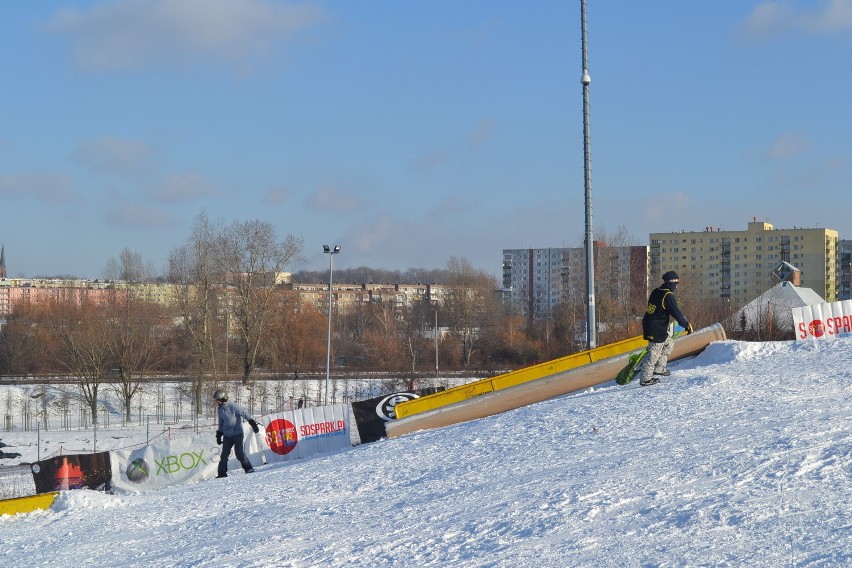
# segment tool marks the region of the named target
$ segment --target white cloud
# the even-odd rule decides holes
[[[95,173],[136,173],[145,169],[150,157],[150,149],[145,143],[133,140],[116,138],[111,136],[105,136],[100,138],[82,142],[72,155],[73,160]]]
[[[489,118],[482,120],[471,135],[471,143],[476,147],[480,146],[486,142],[491,137],[494,124],[493,120]]]
[[[175,225],[174,219],[167,213],[158,209],[127,205],[109,211],[106,215],[106,220],[108,224],[119,226],[127,226],[147,228],[154,227],[158,228],[167,227],[171,227]]]
[[[47,29],[66,35],[71,39],[73,55],[78,65],[86,69],[113,71],[137,69],[153,65],[182,65],[212,60],[243,64],[268,53],[275,44],[322,22],[324,18],[322,10],[314,6],[259,0],[115,0],[98,4],[86,10],[61,9],[47,23]]]
[[[365,205],[364,201],[359,197],[349,192],[343,191],[328,187],[323,187],[314,192],[306,201],[306,205],[317,210],[328,211],[352,211],[362,209]]]
[[[444,150],[434,150],[418,157],[412,160],[410,164],[411,169],[418,171],[425,171],[444,165],[448,160],[448,153]]]
[[[398,221],[386,214],[382,214],[372,218],[369,222],[353,228],[348,232],[344,241],[359,252],[372,252],[376,250],[387,250],[385,245],[398,244],[400,239],[406,238],[407,234],[406,227]]]
[[[173,202],[193,200],[206,197],[225,197],[228,195],[219,189],[204,177],[196,172],[186,172],[169,176],[155,192],[155,196],[162,201]]]
[[[476,209],[478,204],[473,200],[467,199],[454,195],[444,199],[438,204],[433,213],[435,217],[442,220],[449,216],[454,216],[469,213]]]
[[[45,203],[65,203],[78,199],[77,195],[70,190],[71,180],[68,176],[61,174],[33,174],[13,176],[9,175],[0,176],[0,195],[23,198],[31,197]]]
[[[786,132],[779,135],[774,141],[771,147],[765,156],[770,159],[783,158],[789,158],[797,156],[807,152],[811,149],[812,145],[810,140],[797,133],[791,132]]]
[[[792,1],[770,1],[759,4],[748,17],[742,27],[742,32],[747,38],[762,39],[791,33],[809,35],[848,34],[852,31],[852,0],[828,0],[822,2],[817,6],[798,9]]]
[[[290,197],[290,193],[287,189],[283,188],[270,188],[267,192],[262,201],[264,204],[271,205],[276,205],[284,202]]]

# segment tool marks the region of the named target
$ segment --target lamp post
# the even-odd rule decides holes
[[[586,28],[586,0],[581,0],[581,26],[582,64],[583,72],[581,80],[583,91],[584,159],[585,215],[585,226],[586,230],[585,239],[586,265],[587,281],[586,285],[587,293],[587,349],[592,349],[597,346],[596,331],[595,297],[594,264],[594,249],[592,219],[591,149],[590,138],[590,124],[589,87],[591,79],[588,70],[588,62]]]
[[[328,300],[328,324],[327,347],[327,351],[326,374],[324,399],[326,406],[328,403],[329,390],[330,370],[331,331],[332,303],[332,288],[333,266],[333,255],[339,253],[341,248],[338,244],[331,247],[328,245],[323,245],[323,250],[325,254],[329,254],[329,277]]]
[[[435,375],[436,379],[438,378],[439,368],[439,363],[438,340],[438,306],[436,301],[434,305],[435,318],[434,329],[435,351]]]

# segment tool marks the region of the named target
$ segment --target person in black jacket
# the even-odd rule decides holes
[[[663,274],[663,283],[660,287],[653,290],[649,297],[647,309],[642,321],[644,338],[649,341],[641,378],[640,385],[645,386],[657,383],[659,379],[653,375],[665,376],[671,374],[667,369],[668,356],[672,353],[673,341],[669,329],[670,318],[674,318],[688,333],[692,333],[693,329],[678,307],[674,292],[679,282],[679,277],[673,270]]]

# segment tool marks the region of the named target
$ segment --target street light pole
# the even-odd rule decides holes
[[[323,245],[323,250],[325,254],[329,254],[329,276],[328,299],[328,324],[327,347],[326,377],[325,381],[324,404],[328,404],[329,391],[330,371],[331,332],[332,302],[332,289],[333,267],[333,255],[339,253],[341,248],[338,244],[331,247],[328,245]]]
[[[588,61],[586,27],[586,0],[581,0],[581,25],[582,65],[583,73],[581,79],[583,90],[584,161],[585,213],[585,243],[587,284],[587,349],[592,349],[597,346],[596,331],[595,296],[594,263],[594,247],[592,221],[592,197],[591,164],[589,86],[591,81],[588,69]]]
[[[434,329],[435,351],[435,375],[436,379],[438,378],[439,368],[438,345],[438,313],[437,302],[435,305],[435,322]]]

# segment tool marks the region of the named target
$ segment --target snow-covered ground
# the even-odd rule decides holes
[[[110,495],[82,489],[61,493],[51,510],[0,518],[0,564],[11,566],[456,566],[479,567],[512,566],[851,566],[852,554],[852,338],[818,342],[747,343],[732,341],[713,343],[700,356],[671,364],[672,375],[653,387],[604,385],[485,419],[378,442],[306,460],[262,466],[257,472],[133,495]]]

